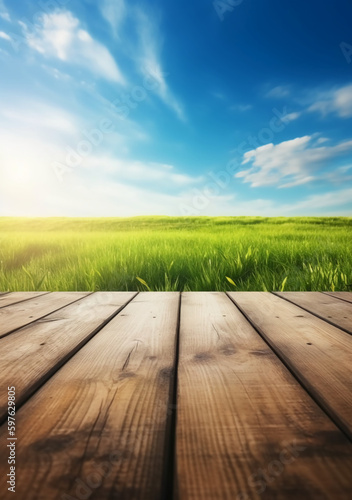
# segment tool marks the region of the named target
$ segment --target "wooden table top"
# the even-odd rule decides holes
[[[281,293],[253,292],[141,292],[14,292],[0,294],[0,498],[26,500],[228,500],[335,500],[352,499],[352,293],[288,292]]]

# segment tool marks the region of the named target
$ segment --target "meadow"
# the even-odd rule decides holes
[[[298,291],[325,290],[343,291],[352,289],[352,218],[340,217],[318,218],[204,217],[136,217],[132,218],[99,218],[95,219],[55,218],[0,218],[0,291],[49,290],[53,291],[72,290],[82,291],[111,290],[195,291],[224,290],[253,291],[294,290]]]

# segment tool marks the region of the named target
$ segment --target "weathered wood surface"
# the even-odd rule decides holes
[[[86,342],[128,302],[135,296],[136,292],[99,292],[88,296],[49,315],[3,338],[0,343],[1,352],[0,365],[0,387],[7,387],[8,383],[16,387],[16,405],[22,404],[33,392],[41,384]],[[0,423],[7,417],[7,395],[6,391],[0,391]]]
[[[50,292],[14,292],[12,293],[6,293],[0,294],[0,308],[17,303],[28,300],[32,298],[38,297],[46,294]]]
[[[13,331],[33,322],[55,311],[88,295],[88,293],[80,292],[53,292],[55,293],[43,294],[38,297],[35,297],[0,309],[0,339]]]
[[[324,292],[325,294],[341,299],[339,300],[344,300],[352,303],[352,292]]]
[[[89,499],[155,499],[160,498],[168,449],[169,430],[168,411],[171,402],[179,302],[179,293],[141,293],[119,314],[114,318],[59,370],[17,413],[18,461],[19,467],[16,494],[21,500],[41,500],[69,498],[79,498],[84,489]],[[0,492],[6,492],[6,475],[0,475]],[[7,429],[2,425],[0,442],[4,443]],[[2,498],[14,498],[9,493]]]
[[[177,468],[179,499],[235,499],[239,498],[290,499],[304,498],[311,499],[332,498],[339,492],[346,500],[350,492],[349,469],[352,459],[352,449],[345,455],[350,443],[320,408],[316,405],[268,346],[223,293],[183,293],[181,309],[177,420]],[[296,449],[294,455],[290,449],[290,444]],[[260,473],[264,470],[267,478]]]
[[[266,292],[229,292],[230,297],[262,335],[280,357],[290,368],[312,396],[317,400],[333,419],[348,435],[352,440],[352,378],[351,374],[352,344],[352,336],[281,298]]]
[[[314,314],[324,320],[352,334],[352,304],[329,295],[318,292],[278,292],[275,294],[297,305],[305,310]]]
[[[0,307],[1,328],[5,335],[0,340],[0,404],[3,420],[6,415],[7,387],[16,386],[18,408],[16,415],[16,493],[8,492],[8,430],[6,421],[0,425],[0,498],[28,500],[205,500],[283,500],[297,499],[346,500],[351,498],[352,335],[327,321],[340,321],[336,312],[333,318],[319,319],[316,314],[323,315],[321,297],[309,304],[315,315],[281,297],[263,293],[182,293],[169,293],[100,292],[94,294],[52,293],[35,297],[22,293],[20,301]],[[322,294],[331,303],[338,299]],[[343,308],[350,302],[339,298]]]

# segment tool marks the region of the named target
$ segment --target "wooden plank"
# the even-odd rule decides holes
[[[146,293],[140,294],[118,315],[68,361],[45,385],[41,387],[17,413],[17,461],[19,468],[15,495],[22,500],[74,499],[81,498],[105,500],[115,498],[126,500],[160,499],[168,429],[167,415],[173,376],[179,300],[179,293]],[[1,460],[0,489],[4,499],[13,499],[12,494],[6,492],[7,465]],[[0,432],[0,442],[4,443],[7,429],[3,425]]]
[[[43,295],[50,293],[48,292],[12,292],[14,293],[9,293],[0,295],[0,308],[8,306],[13,304],[31,299]]]
[[[352,346],[352,336],[288,302],[272,294],[265,292],[230,292],[229,295],[252,323],[295,374],[302,384],[333,419],[348,435],[352,440],[352,366],[351,362]]]
[[[55,311],[88,295],[89,295],[89,292],[54,292],[36,297],[29,300],[0,309],[0,339],[8,334],[33,322]]]
[[[278,500],[350,498],[352,480],[349,472],[352,461],[352,449],[348,440],[311,398],[228,298],[222,293],[189,293],[182,294],[180,331],[176,448],[177,476],[177,492],[181,500],[218,500],[273,499]]]
[[[345,301],[352,303],[352,292],[323,292],[326,294]]]
[[[274,294],[297,305],[305,310],[314,314],[324,320],[352,334],[352,304],[338,299],[334,297],[318,292],[277,292]]]
[[[16,387],[16,402],[17,406],[21,404],[70,357],[85,343],[128,302],[135,296],[137,292],[97,292],[86,297],[25,327],[2,339],[0,343],[1,350],[0,369],[0,387],[8,387],[9,384]],[[0,391],[0,424],[7,418],[7,391]]]

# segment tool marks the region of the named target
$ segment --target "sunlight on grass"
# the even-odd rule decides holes
[[[139,217],[124,219],[16,219],[0,218],[0,290],[5,291],[48,290],[150,290],[155,291],[192,290],[197,291],[222,290],[298,290],[350,290],[352,281],[352,218],[296,218],[222,217],[214,218],[204,217],[192,218]]]

